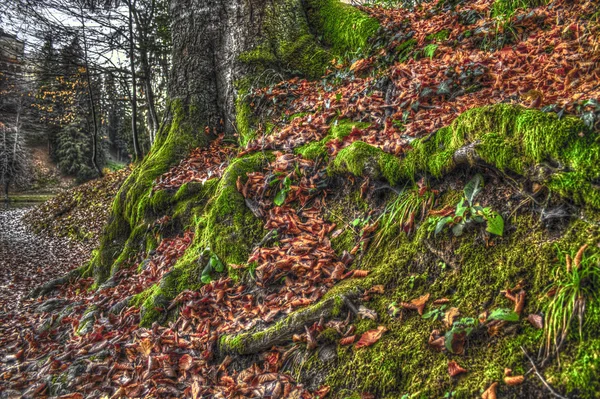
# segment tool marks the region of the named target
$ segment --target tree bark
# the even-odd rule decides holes
[[[173,52],[172,56],[173,66],[169,82],[169,96],[171,100],[179,100],[188,112],[187,116],[192,126],[215,133],[222,132],[230,134],[235,131],[235,117],[236,83],[244,79],[252,84],[257,76],[251,76],[257,66],[242,60],[240,56],[249,52],[266,53],[270,63],[262,68],[285,77],[285,69],[303,72],[302,67],[292,64],[302,57],[324,63],[325,53],[311,33],[302,0],[171,0]],[[286,53],[284,48],[294,48]]]
[[[139,161],[142,157],[142,153],[140,148],[137,127],[137,89],[135,65],[135,54],[133,24],[133,12],[135,5],[135,1],[129,0],[128,3],[128,17],[129,39],[129,53],[132,81],[131,109],[132,115],[132,134],[135,162]]]

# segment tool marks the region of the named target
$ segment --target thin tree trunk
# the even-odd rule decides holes
[[[83,14],[83,9],[81,9],[81,20],[83,37],[84,47],[84,59],[86,74],[87,90],[92,116],[93,125],[92,146],[92,163],[99,176],[102,177],[103,175],[102,171],[98,164],[97,155],[97,148],[98,128],[95,104],[91,82],[89,67],[87,46],[87,40],[85,22]]]
[[[129,54],[132,79],[132,95],[131,99],[132,111],[132,133],[134,150],[135,162],[141,160],[142,156],[139,143],[137,127],[137,94],[136,89],[137,89],[135,65],[134,61],[135,55],[133,28],[133,10],[135,6],[135,1],[128,0],[128,7],[129,15],[128,13],[129,41]]]

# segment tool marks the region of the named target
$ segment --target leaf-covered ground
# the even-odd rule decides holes
[[[403,156],[414,138],[430,135],[470,108],[503,102],[516,103],[561,114],[577,113],[592,129],[597,123],[600,70],[600,30],[596,4],[590,1],[555,1],[546,6],[508,11],[503,0],[423,3],[412,12],[395,8],[363,8],[382,22],[384,32],[370,57],[334,65],[330,74],[315,82],[294,79],[253,91],[252,103],[258,119],[281,114],[272,135],[258,129],[256,138],[242,149],[215,144],[207,150],[199,149],[156,181],[153,190],[174,190],[188,182],[201,182],[220,177],[232,158],[249,153],[274,150],[264,170],[250,173],[236,185],[253,214],[261,219],[268,234],[255,247],[244,265],[225,265],[209,250],[203,252],[207,266],[201,270],[204,285],[196,291],[185,291],[150,311],[160,314],[177,311],[165,324],[140,329],[140,306],[171,270],[193,241],[195,232],[184,229],[162,239],[156,250],[139,256],[131,267],[120,270],[99,288],[87,277],[62,287],[50,297],[24,303],[18,312],[4,311],[0,314],[0,390],[4,396],[83,398],[88,397],[249,397],[323,397],[330,391],[323,374],[300,381],[289,371],[304,349],[312,350],[326,342],[367,352],[390,330],[372,319],[383,319],[366,306],[305,325],[305,332],[286,338],[294,344],[279,344],[248,357],[216,353],[222,336],[270,326],[296,310],[315,304],[342,280],[362,280],[370,273],[354,267],[372,242],[374,232],[383,227],[374,222],[381,208],[349,223],[332,215],[328,205],[337,194],[329,187],[325,161],[355,141],[363,141],[396,156]],[[431,298],[427,295],[396,304],[390,309],[422,313],[425,306],[443,306],[447,298]],[[483,316],[485,323],[519,316],[525,292],[518,288],[505,294],[515,302],[513,311]],[[452,327],[458,308],[452,308],[427,315]],[[433,331],[425,350],[448,349],[442,333]],[[364,303],[385,293],[384,286],[376,285],[359,294]],[[460,360],[446,363],[450,379],[467,373]],[[375,184],[366,179],[360,189],[362,197],[379,190],[395,189]],[[350,232],[353,245],[345,251],[335,251],[332,242],[341,239]],[[458,338],[450,340],[450,351],[461,352],[463,330],[456,329]],[[95,238],[108,213],[103,213],[88,231]],[[339,119],[353,121],[347,129],[331,134]],[[518,384],[521,376],[507,372],[503,385]],[[56,215],[47,209],[39,211],[37,219],[50,221]],[[409,233],[419,222],[417,217],[402,226]],[[155,221],[158,230],[169,223],[168,215]],[[244,348],[233,339],[228,346],[242,353]],[[364,329],[352,322],[359,318],[371,327]],[[424,201],[423,217],[435,204]],[[428,192],[424,182],[417,190],[420,197]],[[495,397],[495,384],[484,397]],[[75,212],[78,222],[88,216]],[[365,389],[363,398],[376,397]],[[347,177],[347,186],[354,184],[353,177]],[[231,278],[222,274],[227,266]]]

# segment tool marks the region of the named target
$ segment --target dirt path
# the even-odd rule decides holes
[[[7,208],[5,204],[0,204],[0,314],[17,309],[20,301],[27,292],[33,288],[61,275],[78,266],[89,257],[89,252],[84,246],[65,239],[48,238],[33,234],[22,222],[22,216],[27,212],[28,208]]]

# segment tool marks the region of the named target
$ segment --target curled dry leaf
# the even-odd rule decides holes
[[[460,315],[460,313],[459,309],[455,307],[452,307],[446,311],[444,317],[444,324],[447,328],[451,328],[453,324],[455,319]]]
[[[193,365],[193,357],[188,354],[184,354],[179,360],[179,369],[185,371],[187,371],[191,369]]]
[[[345,337],[341,339],[340,339],[339,343],[341,346],[345,346],[350,345],[355,342],[356,336],[357,335],[350,335],[352,336]]]
[[[567,273],[571,273],[572,269],[572,260],[569,254],[566,254],[565,259],[566,263],[566,267]]]
[[[352,277],[357,278],[362,278],[366,277],[369,273],[369,271],[367,270],[354,270],[352,276]]]
[[[482,395],[482,399],[497,399],[497,397],[496,392],[498,383],[494,381]]]
[[[524,381],[524,376],[522,375],[518,376],[505,376],[504,381],[507,385],[512,386],[519,385],[523,383]]]
[[[328,386],[323,386],[318,389],[318,390],[314,392],[314,395],[319,397],[320,398],[324,398],[330,391],[330,387]]]
[[[584,244],[584,245],[580,247],[573,261],[573,265],[574,269],[578,270],[580,268],[581,262],[582,261],[585,250],[588,248],[588,244]]]
[[[451,377],[454,377],[462,373],[466,373],[468,371],[467,370],[461,367],[457,362],[453,361],[449,361],[448,366],[448,372]]]
[[[446,298],[441,298],[433,301],[434,306],[435,305],[439,305],[446,304],[450,302],[450,299]]]
[[[358,311],[358,316],[363,317],[361,318],[366,319],[377,320],[378,315],[377,314],[374,310],[366,308],[367,307],[360,305]]]
[[[410,303],[402,303],[399,305],[406,309],[417,310],[418,314],[423,316],[423,312],[426,304],[430,296],[429,292],[428,294],[422,295],[421,297],[411,300]]]
[[[384,326],[380,326],[374,330],[370,330],[364,333],[359,340],[355,345],[355,348],[358,349],[364,347],[370,346],[377,342],[388,329]]]
[[[433,330],[430,335],[429,339],[428,340],[428,345],[437,350],[437,351],[441,351],[445,350],[445,339],[444,335],[441,334],[439,330]]]
[[[543,327],[543,319],[541,315],[535,314],[529,314],[527,318],[527,319],[531,325],[537,329],[542,329]]]

